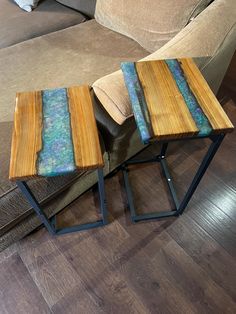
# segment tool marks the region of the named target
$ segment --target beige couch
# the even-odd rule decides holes
[[[54,0],[47,0],[41,1],[38,7],[33,12],[29,13],[22,10],[15,4],[13,0],[0,0],[0,24],[1,28],[0,35],[0,48],[4,48],[24,41],[29,39],[53,32],[81,23],[86,21],[86,17],[81,13],[73,10],[60,4]]]
[[[105,173],[107,174],[118,166],[124,160],[141,149],[142,145],[138,137],[122,75],[119,70],[120,62],[130,60],[138,60],[144,58],[171,58],[184,56],[199,57],[196,61],[214,91],[217,92],[231,58],[235,50],[236,34],[235,22],[236,18],[236,8],[234,0],[215,0],[205,8],[202,4],[210,1],[178,0],[171,0],[159,1],[161,7],[154,1],[148,1],[149,6],[137,8],[138,4],[143,2],[134,0],[120,1],[118,8],[116,0],[97,0],[95,18],[73,26],[67,25],[65,29],[55,31],[51,29],[48,34],[31,39],[25,40],[14,45],[0,49],[0,66],[1,70],[0,79],[1,92],[0,103],[0,163],[1,167],[0,178],[0,250],[25,235],[41,224],[29,205],[23,198],[13,182],[9,182],[8,173],[12,123],[16,91],[40,89],[67,86],[84,83],[92,84],[95,92],[95,109],[101,135],[101,140],[104,145]],[[86,172],[57,178],[35,180],[31,181],[31,185],[38,198],[50,215],[59,211],[96,182],[95,174]],[[84,1],[68,0],[59,0],[63,3],[79,9],[77,4]],[[148,27],[144,24],[150,16]],[[73,10],[57,4],[67,10]],[[170,7],[165,9],[168,2]],[[40,9],[42,2],[36,10]],[[176,6],[172,8],[175,2]]]

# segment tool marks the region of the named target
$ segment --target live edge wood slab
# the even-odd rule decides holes
[[[98,132],[93,110],[93,106],[90,94],[90,87],[86,85],[67,88],[62,88],[49,90],[17,93],[16,98],[16,104],[14,120],[14,127],[12,139],[10,167],[9,176],[11,180],[30,178],[36,176],[52,176],[64,174],[80,169],[94,169],[103,167],[103,160],[99,140]]]
[[[219,133],[226,133],[233,130],[233,126],[220,104],[213,93],[193,60],[188,58],[175,59],[135,62],[126,62],[121,65],[137,125],[143,142],[146,143],[153,139],[162,140],[175,139],[196,136],[207,136]]]

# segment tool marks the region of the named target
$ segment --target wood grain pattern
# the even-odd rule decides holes
[[[210,275],[217,284],[223,288],[232,299],[236,302],[236,298],[235,279],[232,275],[232,271],[233,272],[236,272],[236,266],[233,257],[224,250],[222,248],[206,231],[198,226],[196,222],[188,216],[184,215],[182,219],[177,221],[175,224],[168,228],[168,232],[175,240],[187,253],[204,271]],[[194,237],[194,241],[190,241],[188,240]],[[225,265],[229,265],[228,266],[226,270]],[[231,273],[228,269],[232,269]]]
[[[227,313],[234,313],[235,309],[235,304],[230,296],[218,285],[214,281],[200,266],[196,264],[188,254],[173,240],[173,241],[169,243],[161,250],[156,254],[155,258],[152,259],[153,265],[159,265],[166,277],[166,281],[171,281],[173,284],[185,298],[191,302],[194,306],[195,313],[224,313],[227,307]]]
[[[235,243],[236,218],[235,203],[231,202],[236,196],[236,176],[232,175],[236,170],[235,156],[236,142],[236,131],[227,136],[184,214],[178,218],[138,224],[130,224],[130,215],[126,208],[126,200],[122,184],[123,180],[119,173],[108,180],[106,185],[111,220],[114,216],[116,221],[104,228],[66,235],[62,237],[52,237],[44,228],[26,237],[14,247],[9,248],[12,252],[0,253],[0,280],[1,284],[0,303],[0,312],[5,314],[20,313],[53,313],[57,314],[100,313],[156,313],[169,314],[236,313],[236,298],[235,283],[236,264]],[[143,207],[147,207],[151,210],[169,209],[169,203],[163,195],[168,188],[156,172],[158,168],[155,163],[148,165],[135,165],[130,174],[137,207],[141,211],[146,212]],[[186,187],[191,178],[190,173],[195,170],[209,140],[191,141],[171,143],[168,152],[168,160],[179,191],[186,192]],[[95,211],[94,194],[90,192],[83,195],[82,200],[75,201],[61,213],[61,223],[81,223],[81,215],[87,219],[88,208],[92,219]],[[236,103],[232,99],[225,104],[224,108],[234,124],[236,123]],[[159,153],[160,145],[156,144],[142,152],[141,158],[155,157]]]
[[[84,169],[91,169],[104,166],[100,145],[97,129],[89,87],[90,86],[84,85],[86,86],[72,87],[68,88],[69,109],[71,114],[71,125],[75,159],[76,167]]]
[[[14,120],[14,126],[12,139],[11,154],[9,177],[10,179],[25,178],[31,176],[35,176],[37,173],[36,164],[37,158],[37,154],[40,150],[42,145],[41,133],[42,127],[42,106],[41,91],[36,91],[34,92],[27,92],[17,93],[16,98],[16,104]]]
[[[50,309],[37,286],[36,282],[33,281],[25,265],[18,254],[15,253],[0,264],[0,280],[1,284],[0,293],[0,313],[3,314],[17,313],[20,314],[26,313],[30,314],[37,313],[49,314],[51,313]]]
[[[29,273],[33,279],[41,293],[44,299],[50,307],[56,303],[66,294],[76,287],[77,284],[81,284],[81,281],[77,273],[70,264],[68,260],[65,258],[63,253],[59,251],[53,240],[52,240],[46,235],[43,242],[40,246],[34,245],[37,244],[37,237],[34,242],[29,242],[27,246],[22,246],[20,252],[21,258]]]
[[[213,129],[213,133],[225,132],[224,133],[233,131],[234,126],[233,125],[221,106],[216,97],[210,88],[202,75],[200,71],[192,59],[188,58],[185,58],[177,60],[181,63],[181,65],[189,85],[202,109],[207,117]]]
[[[157,139],[161,139],[176,138],[192,136],[198,133],[199,131],[174,80],[167,66],[164,61],[149,61],[147,62],[137,62],[136,67],[140,81],[142,85],[147,104],[149,111],[154,134]]]

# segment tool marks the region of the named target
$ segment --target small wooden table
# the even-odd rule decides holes
[[[104,163],[100,146],[98,132],[93,109],[89,85],[38,91],[17,93],[12,141],[9,178],[16,181],[18,186],[32,206],[42,222],[51,234],[63,234],[96,227],[107,224],[107,213],[105,197],[103,170]],[[98,183],[101,212],[101,219],[98,221],[81,225],[68,227],[56,230],[56,217],[49,219],[46,216],[25,180],[30,178],[42,176],[49,177],[68,174],[77,170],[89,170],[96,169],[98,174]]]
[[[149,144],[155,141],[162,142],[162,148],[160,154],[153,159],[143,161],[131,159],[123,164],[123,172],[128,201],[133,222],[144,220],[175,216],[182,214],[221,143],[226,133],[233,131],[233,126],[223,109],[192,59],[186,58],[181,59],[176,59],[121,63],[121,67],[123,72],[125,81],[129,94],[137,126],[142,140],[144,144]],[[165,212],[155,212],[148,214],[138,215],[135,209],[132,194],[128,177],[128,164],[152,161],[160,162],[175,206],[173,210]],[[194,139],[210,138],[212,142],[207,152],[182,201],[179,203],[166,161],[166,154],[168,143],[175,140]]]

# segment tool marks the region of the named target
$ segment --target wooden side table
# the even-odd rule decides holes
[[[130,208],[132,221],[137,222],[142,220],[155,219],[182,214],[220,145],[226,133],[233,131],[233,126],[229,119],[197,67],[192,59],[182,58],[184,59],[175,59],[139,62],[134,63],[128,62],[121,65],[125,81],[129,94],[137,126],[142,140],[144,144],[149,144],[157,141],[162,143],[162,148],[160,154],[151,160],[136,160],[133,158],[124,163],[123,168],[123,172],[129,208]],[[136,212],[128,176],[128,166],[133,163],[159,162],[163,170],[175,206],[174,210],[138,215]],[[166,161],[166,153],[169,142],[177,140],[196,139],[209,138],[212,142],[207,152],[182,201],[179,202]]]
[[[16,103],[12,141],[10,167],[9,178],[16,181],[17,185],[30,203],[46,228],[52,234],[63,234],[93,228],[107,224],[107,213],[105,197],[103,170],[104,163],[100,146],[99,138],[90,93],[90,89],[88,85],[82,86],[39,91],[18,93],[16,96]],[[46,216],[25,180],[35,177],[44,176],[48,177],[53,176],[64,175],[79,169],[80,170],[97,170],[99,195],[100,199],[101,219],[95,222],[60,229],[56,229],[56,217],[49,219]]]

